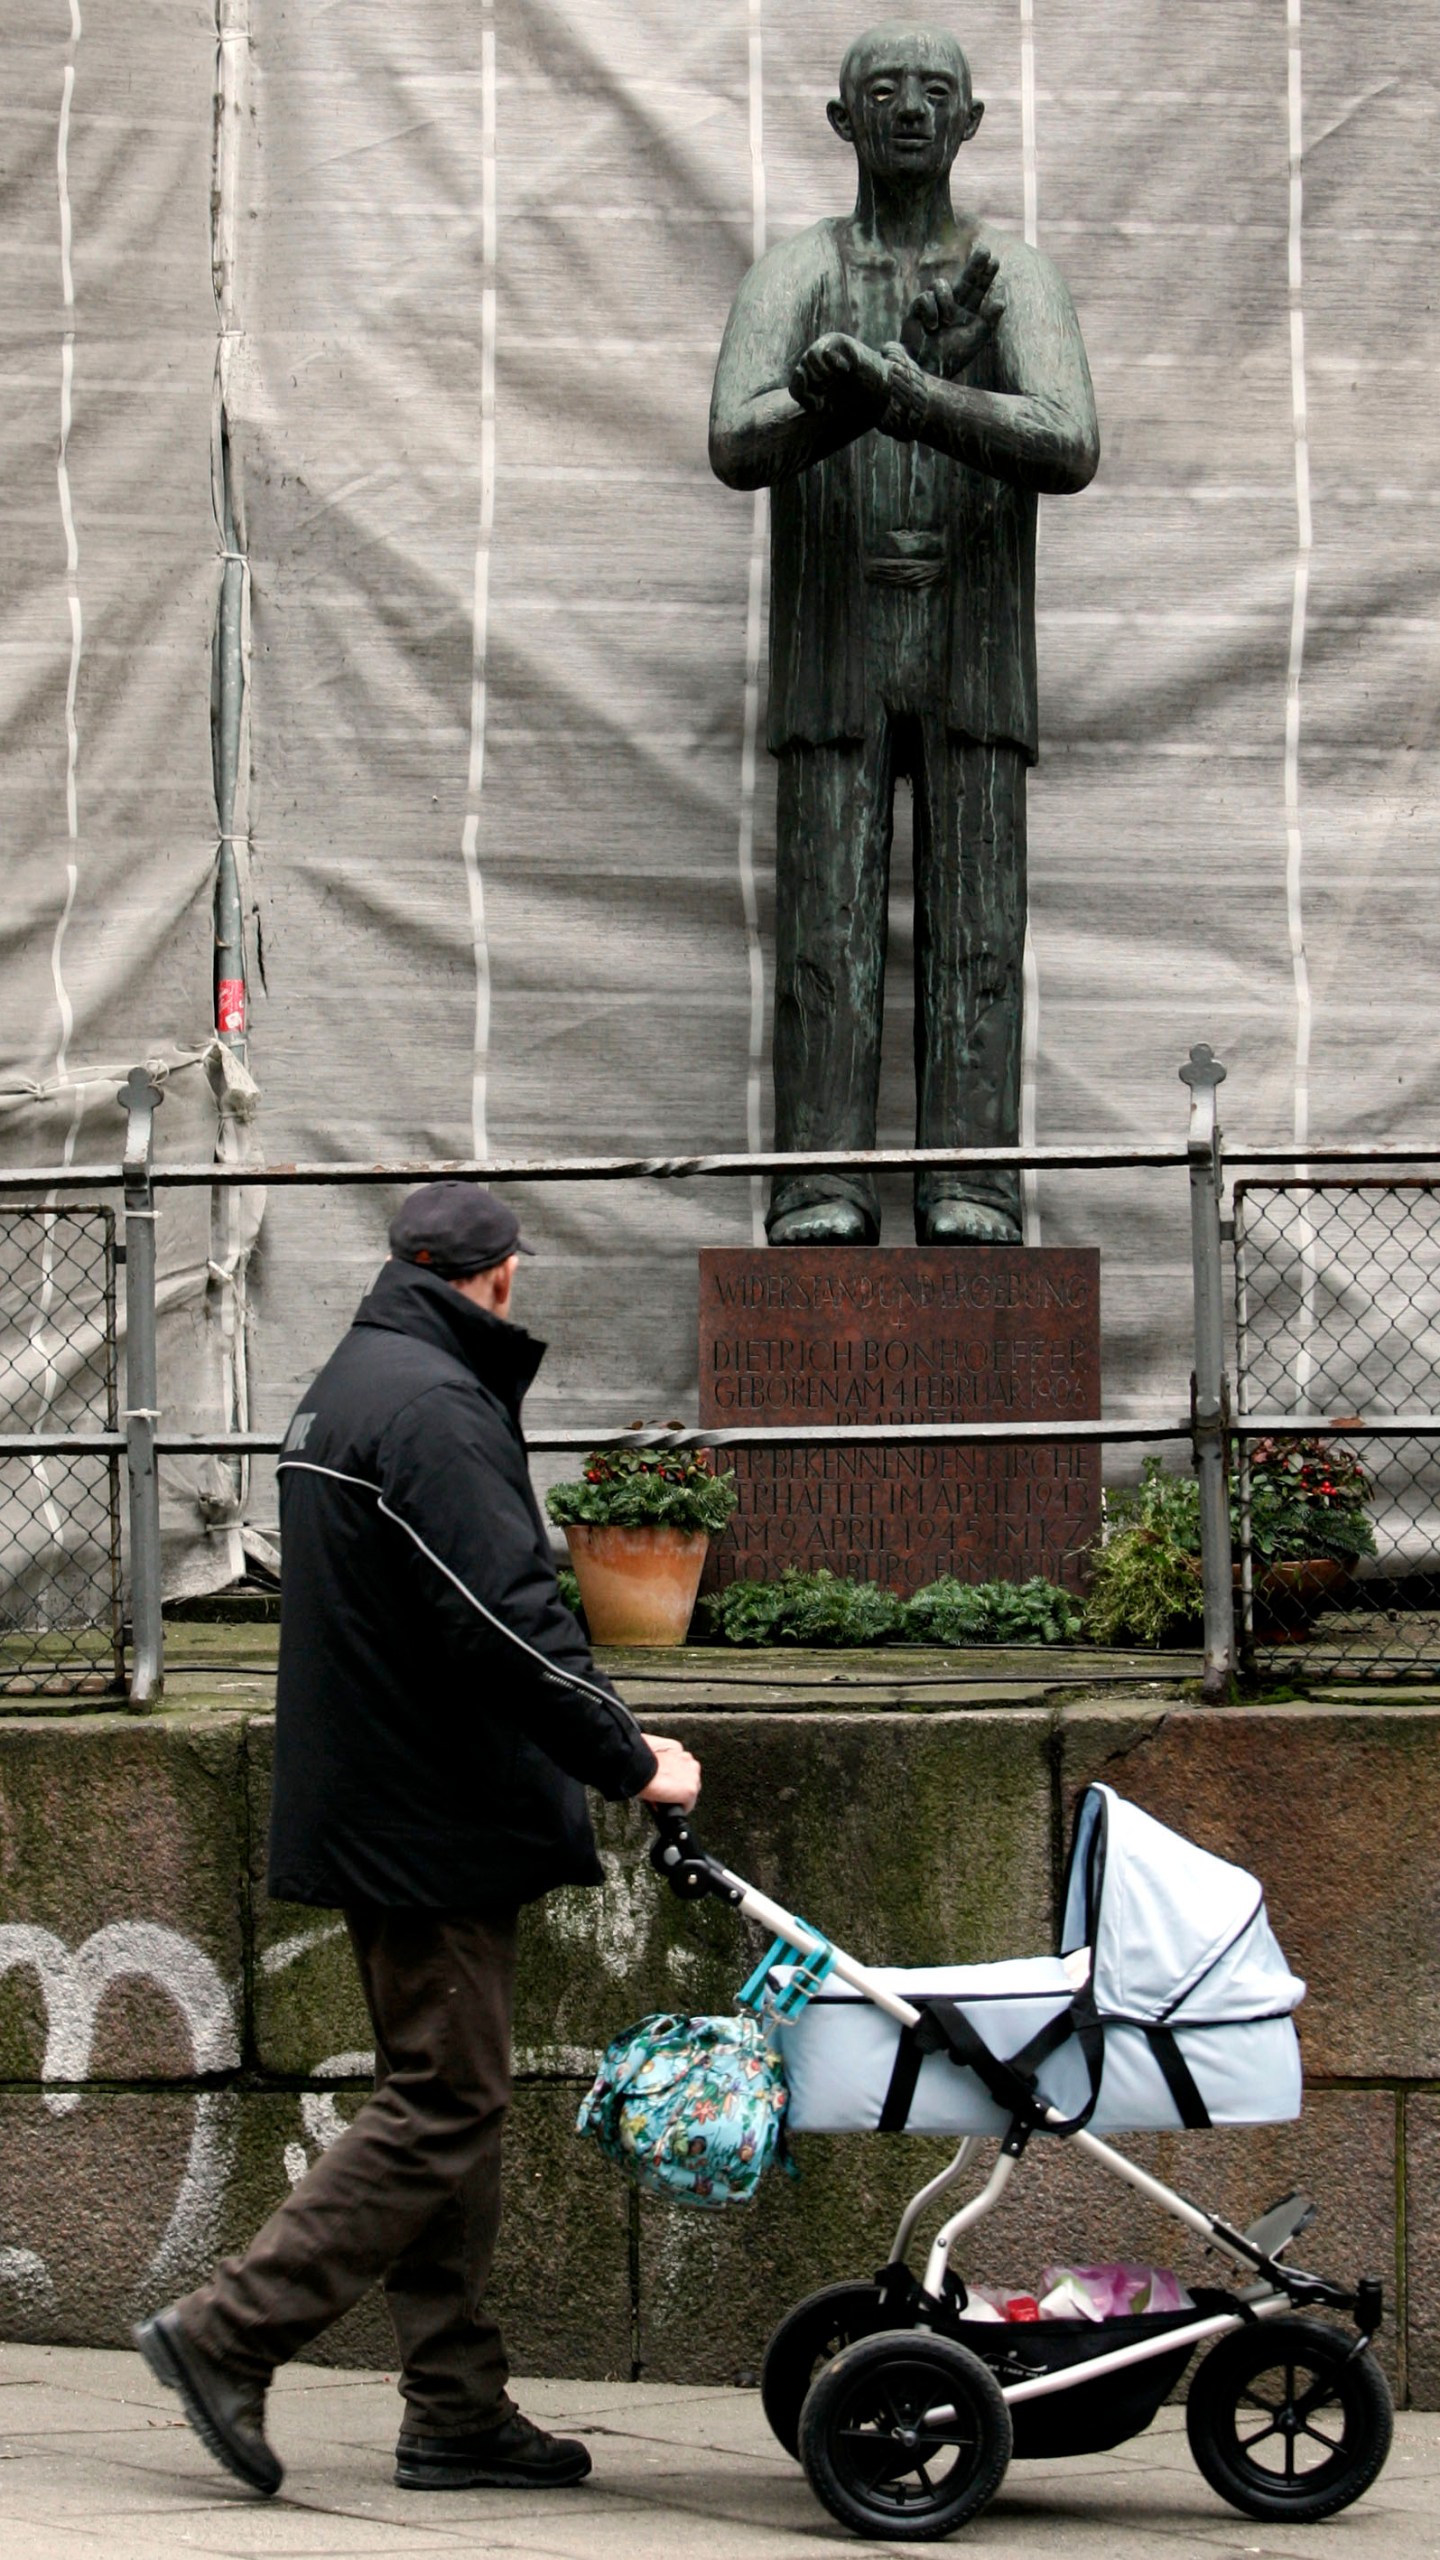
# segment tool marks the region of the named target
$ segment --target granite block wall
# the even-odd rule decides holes
[[[1070,1804],[1093,1776],[1264,1877],[1276,1933],[1311,1990],[1300,2016],[1308,2101],[1299,2127],[1144,2139],[1130,2146],[1162,2175],[1242,2220],[1296,2182],[1320,2200],[1308,2259],[1334,2274],[1381,2273],[1390,2306],[1382,2349],[1402,2398],[1440,2407],[1440,1709],[1290,1706],[1209,1713],[1124,1702],[934,1714],[718,1712],[667,1719],[705,1759],[705,1825],[729,1861],[871,1961],[986,1960],[1050,1945]],[[255,1714],[165,1713],[150,1719],[0,1720],[0,2336],[97,2344],[123,2342],[135,2316],[194,2282],[217,2254],[240,2244],[364,2096],[370,2033],[336,1917],[269,1903],[262,1887],[271,1725]],[[599,2046],[648,2009],[727,2009],[753,1951],[728,1910],[676,1905],[650,1874],[643,1815],[600,1808],[604,1889],[557,1895],[525,1916],[499,2293],[518,2371],[706,2380],[753,2376],[778,2312],[815,2284],[880,2264],[905,2195],[939,2164],[944,2148],[907,2138],[799,2139],[800,2182],[774,2178],[753,2210],[711,2217],[639,2202],[571,2128]],[[1052,2256],[1134,2254],[1200,2271],[1185,2235],[1063,2150],[1038,2145],[969,2259],[972,2273],[1030,2280]],[[394,2351],[377,2297],[322,2342],[327,2360],[387,2365]]]

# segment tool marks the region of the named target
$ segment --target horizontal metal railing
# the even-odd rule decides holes
[[[1079,1419],[1062,1422],[999,1422],[929,1425],[889,1424],[676,1430],[590,1428],[586,1430],[527,1429],[527,1447],[541,1454],[574,1454],[601,1447],[737,1449],[753,1447],[851,1445],[860,1437],[877,1446],[964,1442],[997,1446],[1045,1445],[1059,1440],[1091,1444],[1155,1444],[1191,1440],[1194,1425],[1189,1417],[1172,1421]],[[1399,1439],[1417,1435],[1440,1435],[1440,1412],[1352,1413],[1331,1419],[1294,1409],[1229,1416],[1229,1438],[1260,1439],[1303,1432],[1308,1437]],[[277,1431],[190,1434],[160,1432],[154,1441],[158,1455],[276,1455],[285,1436]],[[103,1455],[125,1450],[124,1432],[74,1431],[0,1433],[0,1455],[48,1455],[65,1448],[79,1455]]]
[[[755,1178],[795,1172],[853,1171],[870,1173],[1012,1169],[1029,1171],[1180,1170],[1190,1162],[1186,1148],[1157,1143],[1149,1146],[1049,1146],[972,1149],[902,1148],[863,1151],[718,1153],[700,1156],[368,1161],[281,1161],[273,1163],[153,1165],[152,1187],[214,1189],[402,1185],[442,1179],[471,1179],[489,1184]],[[1304,1145],[1226,1148],[1229,1166],[1290,1166],[1351,1164],[1369,1166],[1440,1164],[1440,1145],[1372,1146]],[[122,1186],[125,1168],[116,1161],[80,1166],[69,1164],[0,1170],[0,1193],[105,1190]]]
[[[852,1445],[860,1438],[877,1447],[967,1442],[995,1446],[1046,1445],[1056,1441],[1095,1443],[1160,1442],[1191,1439],[1192,1425],[1188,1418],[1171,1422],[1093,1420],[827,1426],[708,1427],[685,1430],[591,1428],[584,1431],[526,1428],[526,1445],[533,1453],[580,1453],[600,1447],[727,1449]],[[156,1432],[157,1455],[271,1455],[281,1451],[284,1434],[277,1432],[174,1434]],[[126,1447],[124,1433],[63,1432],[0,1434],[0,1454],[45,1455],[62,1448],[99,1455]]]
[[[1176,1169],[1187,1164],[1186,1151],[1172,1144],[1147,1147],[904,1148],[858,1151],[719,1153],[691,1156],[603,1157],[376,1162],[360,1160],[233,1165],[154,1165],[151,1176],[154,1187],[327,1187],[416,1183],[444,1179],[470,1179],[486,1182],[596,1182],[644,1179],[746,1178],[796,1172],[861,1171],[874,1173],[979,1169],[1074,1170],[1121,1168]],[[123,1183],[123,1165],[71,1165],[0,1174],[0,1188],[25,1190],[108,1188]]]
[[[1355,1438],[1363,1436],[1397,1439],[1415,1435],[1440,1435],[1440,1415],[1429,1413],[1350,1413],[1342,1417],[1324,1418],[1304,1410],[1291,1409],[1284,1412],[1233,1414],[1228,1427],[1232,1439],[1257,1439],[1302,1434],[1308,1438]]]

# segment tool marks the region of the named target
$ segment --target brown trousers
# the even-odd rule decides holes
[[[260,2231],[243,2257],[225,2261],[209,2281],[177,2306],[183,2327],[202,2350],[263,2383],[382,2278],[399,2351],[408,2430],[430,2435],[480,2428],[505,2416],[508,2369],[500,2332],[483,2307],[500,2215],[501,2137],[510,2096],[510,2031],[515,1948],[515,1915],[470,1916],[367,1908],[345,1914],[376,2038],[376,2092]]]

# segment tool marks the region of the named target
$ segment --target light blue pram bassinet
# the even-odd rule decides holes
[[[795,2019],[775,2018],[790,2094],[788,2121],[791,2132],[884,2130],[934,2134],[1004,2134],[1016,2110],[1006,2074],[1024,2073],[1061,2124],[1100,2133],[1276,2123],[1299,2116],[1303,2086],[1293,2012],[1305,1995],[1269,1928],[1261,1886],[1253,1877],[1172,1832],[1104,1785],[1092,1785],[1083,1798],[1067,1882],[1060,1954],[985,1965],[873,1970],[872,1980],[922,2011],[931,2029],[904,2028],[832,1970]]]

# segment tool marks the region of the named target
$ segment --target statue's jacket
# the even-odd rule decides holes
[[[871,431],[834,454],[777,479],[773,485],[768,744],[773,752],[864,737],[867,726],[867,517],[889,439]],[[1035,601],[1036,489],[975,470],[927,447],[913,446],[926,505],[947,536],[948,555],[947,625],[935,654],[936,711],[971,740],[1013,742],[1033,761],[1037,752]],[[815,338],[835,329],[861,335],[849,219],[827,219],[768,252],[744,279],[716,371],[716,414],[738,415],[748,399],[785,385],[796,359]],[[967,386],[1017,395],[1042,435],[1094,434],[1093,401],[1080,331],[1067,289],[1051,262],[1013,238],[981,228],[977,241],[998,259],[1006,312],[995,337],[963,377]],[[953,255],[935,265],[936,274],[954,275]]]

